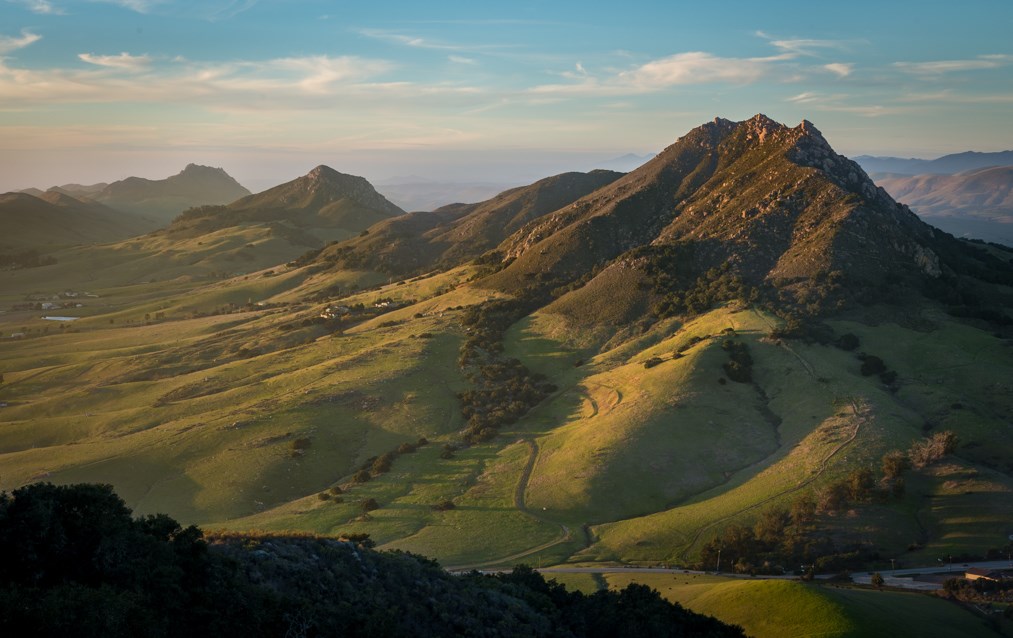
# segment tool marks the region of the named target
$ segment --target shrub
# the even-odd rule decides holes
[[[836,341],[834,345],[840,349],[847,351],[855,351],[860,345],[860,340],[854,333],[847,333],[840,336]]]
[[[364,483],[369,481],[372,477],[371,473],[367,470],[358,470],[352,477],[352,481],[356,483]]]
[[[652,368],[664,362],[660,357],[655,356],[650,358],[643,362],[644,368]]]
[[[860,356],[862,363],[860,371],[863,376],[870,376],[880,374],[887,371],[887,367],[882,359],[874,355],[865,354]]]
[[[456,506],[451,500],[447,499],[443,499],[433,506],[433,509],[439,511],[446,511],[451,510],[456,508]]]
[[[890,479],[894,479],[900,477],[906,470],[910,468],[910,461],[904,453],[898,450],[887,452],[882,458],[882,471],[885,478]]]
[[[958,437],[951,431],[943,431],[935,434],[927,440],[919,441],[912,445],[908,455],[913,467],[922,468],[936,462],[955,450],[958,443]]]
[[[360,502],[360,507],[363,512],[367,512],[375,510],[380,507],[378,503],[375,498],[366,498]]]

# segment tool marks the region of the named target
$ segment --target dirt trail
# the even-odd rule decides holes
[[[526,464],[518,480],[514,495],[514,505],[517,510],[539,522],[559,526],[561,531],[561,536],[553,540],[514,554],[500,558],[471,564],[447,567],[447,571],[463,571],[507,563],[511,563],[557,545],[571,540],[571,533],[568,526],[544,519],[527,509],[525,501],[525,495],[529,480],[537,461],[539,450],[537,443],[532,439],[525,439],[524,443],[528,445],[530,450]]]
[[[722,517],[714,520],[697,529],[681,553],[680,558],[685,560],[706,531],[718,525],[787,495],[798,491],[815,482],[829,467],[830,461],[856,439],[867,419],[854,397],[846,397],[852,407],[855,421],[851,434],[820,461],[818,469],[805,479],[793,486],[778,492]],[[814,381],[819,381],[813,366],[799,354],[779,339],[778,345],[794,356]]]

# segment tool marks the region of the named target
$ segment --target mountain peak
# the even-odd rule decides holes
[[[188,163],[185,167],[177,176],[215,175],[218,176],[227,175],[226,171],[220,167],[214,167],[196,164],[194,163]]]
[[[328,166],[322,164],[317,166],[307,173],[306,177],[314,180],[329,179],[342,176],[343,174]]]
[[[740,124],[745,125],[750,132],[758,137],[761,143],[769,137],[786,129],[784,125],[776,121],[761,113]]]

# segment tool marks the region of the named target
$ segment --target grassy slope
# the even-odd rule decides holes
[[[836,324],[837,332],[855,331],[863,340],[863,349],[883,357],[901,376],[901,389],[895,396],[884,390],[876,378],[861,377],[854,354],[828,347],[789,342],[778,345],[756,340],[772,327],[770,319],[751,313],[734,313],[715,311],[685,326],[671,325],[660,334],[647,334],[600,356],[579,372],[565,370],[578,353],[570,353],[550,336],[559,332],[551,317],[540,316],[516,327],[508,344],[533,368],[571,378],[572,388],[538,411],[546,423],[565,423],[539,439],[543,452],[531,481],[529,502],[549,508],[550,514],[574,525],[589,521],[588,512],[609,512],[621,519],[623,509],[653,507],[658,513],[594,527],[597,543],[576,558],[615,560],[692,559],[702,542],[731,522],[751,523],[764,507],[787,504],[796,495],[842,476],[856,466],[878,467],[879,457],[888,449],[904,449],[920,437],[927,413],[942,415],[937,426],[951,428],[963,436],[1009,445],[1002,427],[984,428],[949,407],[958,395],[977,413],[998,409],[1004,397],[987,396],[995,386],[978,377],[1010,366],[1008,352],[994,350],[995,337],[934,314],[933,332],[925,333],[924,321],[908,328],[888,323],[874,327],[849,321]],[[671,510],[658,493],[683,475],[702,480],[688,453],[689,467],[677,461],[650,482],[625,486],[621,455],[628,451],[635,461],[692,449],[699,432],[683,443],[662,418],[658,427],[643,412],[628,408],[625,419],[609,418],[630,395],[651,410],[685,395],[710,397],[733,386],[711,386],[722,359],[699,355],[715,349],[705,342],[686,352],[687,357],[648,370],[626,363],[669,353],[693,336],[715,335],[732,325],[753,350],[755,380],[769,399],[768,410],[781,419],[778,448],[742,468],[735,468]],[[899,553],[928,528],[941,539],[927,548],[926,555],[943,550],[981,552],[1000,543],[1001,509],[1009,506],[1010,477],[981,466],[966,468],[978,483],[956,499],[960,478],[914,479],[918,491],[902,502],[883,507],[868,506],[825,523],[830,534],[873,537],[889,551]],[[741,428],[744,421],[758,418],[749,401],[715,407],[704,400],[689,427],[707,425],[705,436],[719,437],[722,427]],[[985,453],[980,444],[959,452],[969,458]],[[732,441],[731,452],[747,450],[751,441]],[[926,365],[928,360],[957,362],[937,369]],[[609,474],[614,480],[594,482],[598,474]],[[937,370],[929,379],[915,370]],[[934,402],[923,403],[924,394],[939,396]],[[931,473],[954,474],[941,467]]]
[[[741,625],[749,635],[758,638],[792,636],[859,637],[916,635],[925,637],[990,636],[997,635],[984,625],[982,618],[947,601],[920,594],[914,594],[807,585],[795,581],[735,580],[711,576],[634,574],[608,574],[606,578],[610,587],[620,588],[631,582],[640,582],[656,589],[669,600],[676,601],[694,611],[714,616],[723,621]]]
[[[284,334],[276,329],[286,314],[271,310],[138,325],[83,320],[61,334],[0,343],[5,360],[3,398],[10,404],[0,415],[0,443],[5,488],[36,479],[112,482],[138,512],[169,511],[183,520],[204,522],[233,518],[317,492],[349,473],[361,460],[422,436],[438,437],[458,429],[455,393],[462,385],[455,363],[459,341],[452,312],[443,319],[436,314],[406,323],[373,322],[373,328],[354,330],[344,336],[327,336],[314,328]],[[401,284],[397,293],[419,298],[438,290],[436,281]],[[436,307],[456,307],[479,298],[447,290]],[[306,453],[293,458],[292,441],[308,436],[312,443]],[[181,297],[189,302],[218,294],[215,285]],[[236,350],[258,347],[264,354],[250,358],[235,357]],[[363,295],[394,296],[394,291],[374,291]],[[432,339],[415,338],[420,332],[431,332]]]
[[[36,479],[111,481],[139,512],[168,511],[183,520],[321,532],[367,530],[382,542],[462,563],[523,558],[534,561],[593,560],[684,560],[727,523],[752,521],[760,512],[862,465],[876,465],[884,450],[905,448],[921,435],[923,423],[956,430],[969,443],[954,462],[911,480],[908,499],[823,522],[830,533],[867,535],[896,555],[926,532],[932,539],[921,560],[942,552],[983,551],[1003,529],[1003,513],[1013,505],[1006,461],[1012,452],[1002,412],[1009,399],[1009,349],[991,334],[930,314],[897,323],[835,322],[837,333],[856,332],[866,349],[898,371],[902,387],[895,396],[859,373],[855,355],[829,347],[768,340],[773,319],[750,310],[718,309],[684,325],[672,320],[614,337],[599,355],[566,335],[573,318],[559,304],[520,322],[506,334],[506,352],[552,378],[560,390],[493,443],[441,461],[435,451],[461,428],[454,393],[464,386],[456,366],[459,342],[456,309],[501,295],[464,284],[475,274],[469,266],[357,293],[339,303],[371,305],[380,298],[417,301],[331,336],[314,326],[283,332],[277,326],[312,317],[326,304],[300,301],[333,286],[346,290],[380,280],[376,273],[315,273],[284,267],[206,284],[192,277],[119,286],[113,273],[122,263],[110,256],[94,289],[102,295],[77,312],[86,318],[62,329],[40,321],[32,311],[3,316],[3,332],[27,325],[34,339],[0,342],[7,384],[0,386],[0,451],[3,488]],[[362,460],[424,435],[435,445],[399,462],[393,473],[354,490],[343,505],[319,500],[317,492],[344,481]],[[756,384],[717,383],[726,354],[719,346],[729,328],[752,349]],[[39,270],[14,273],[2,301],[15,302],[32,289],[61,290]],[[289,305],[225,315],[195,316],[252,301]],[[370,495],[382,508],[354,524],[357,502]],[[441,498],[453,499],[459,509],[437,514],[430,506]],[[537,447],[529,483],[521,484],[532,443]],[[310,449],[293,456],[293,440],[309,437]],[[517,511],[517,486],[531,514]],[[595,522],[591,548],[581,526]],[[642,363],[655,355],[665,360],[648,370]],[[134,273],[119,274],[119,285],[137,278]],[[144,314],[167,318],[144,326]]]

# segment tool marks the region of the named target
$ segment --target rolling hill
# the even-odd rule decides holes
[[[364,178],[343,174],[325,166],[318,166],[304,176],[254,195],[248,195],[223,206],[203,206],[189,209],[175,219],[168,228],[169,233],[204,233],[242,224],[276,222],[309,232],[316,230],[329,235],[344,237],[359,233],[380,220],[401,215],[404,211],[392,204],[376,191]]]
[[[530,221],[559,209],[617,179],[622,174],[609,171],[593,171],[589,173],[567,173],[543,179],[533,184],[508,190],[486,201],[474,204],[452,204],[430,212],[417,212],[383,221],[370,228],[364,236],[328,248],[318,259],[343,267],[367,268],[394,275],[403,275],[439,267],[448,267],[461,264],[495,248],[504,239]]]
[[[888,157],[858,156],[854,160],[871,174],[890,173],[906,175],[937,174],[941,175],[952,174],[989,167],[1013,165],[1013,151],[989,152],[968,151],[943,156],[932,160]]]
[[[1013,245],[1013,166],[995,166],[987,168],[975,169],[951,175],[927,174],[909,176],[886,174],[877,177],[877,182],[896,199],[904,202],[928,222],[958,236],[966,236]]]
[[[82,188],[88,196],[110,207],[150,218],[163,225],[186,209],[196,206],[228,203],[251,194],[222,169],[190,164],[179,173],[161,180],[152,180],[136,177],[130,177],[109,184],[96,193],[88,194],[92,189]]]
[[[0,241],[0,251],[7,252],[33,249],[49,252],[57,248],[73,245],[111,242],[143,233],[149,228],[151,221],[109,208],[93,201],[82,201],[60,192],[50,191],[35,196],[25,193],[9,193],[0,195],[0,224],[4,229],[3,237]]]
[[[809,121],[790,128],[760,115],[740,123],[718,119],[689,132],[633,173],[562,174],[478,203],[403,215],[363,181],[322,167],[293,182],[229,204],[190,210],[161,233],[111,246],[70,252],[55,266],[10,273],[0,294],[2,331],[22,336],[0,341],[4,380],[0,388],[0,487],[11,488],[34,480],[110,482],[138,513],[165,511],[183,520],[239,530],[303,530],[321,534],[368,533],[382,548],[414,551],[462,568],[527,561],[710,564],[717,546],[729,570],[776,570],[805,562],[826,570],[846,569],[888,555],[911,564],[934,562],[939,553],[974,556],[1004,547],[1013,496],[1013,437],[1009,435],[1013,254],[1000,247],[964,243],[929,226],[871,182],[859,166],[836,153]],[[22,301],[34,291],[60,292],[71,282],[95,294],[63,329],[44,321]],[[296,247],[323,246],[327,233],[340,242],[294,260]],[[911,466],[888,474],[884,459],[895,452]],[[244,271],[197,276],[230,265]]]

